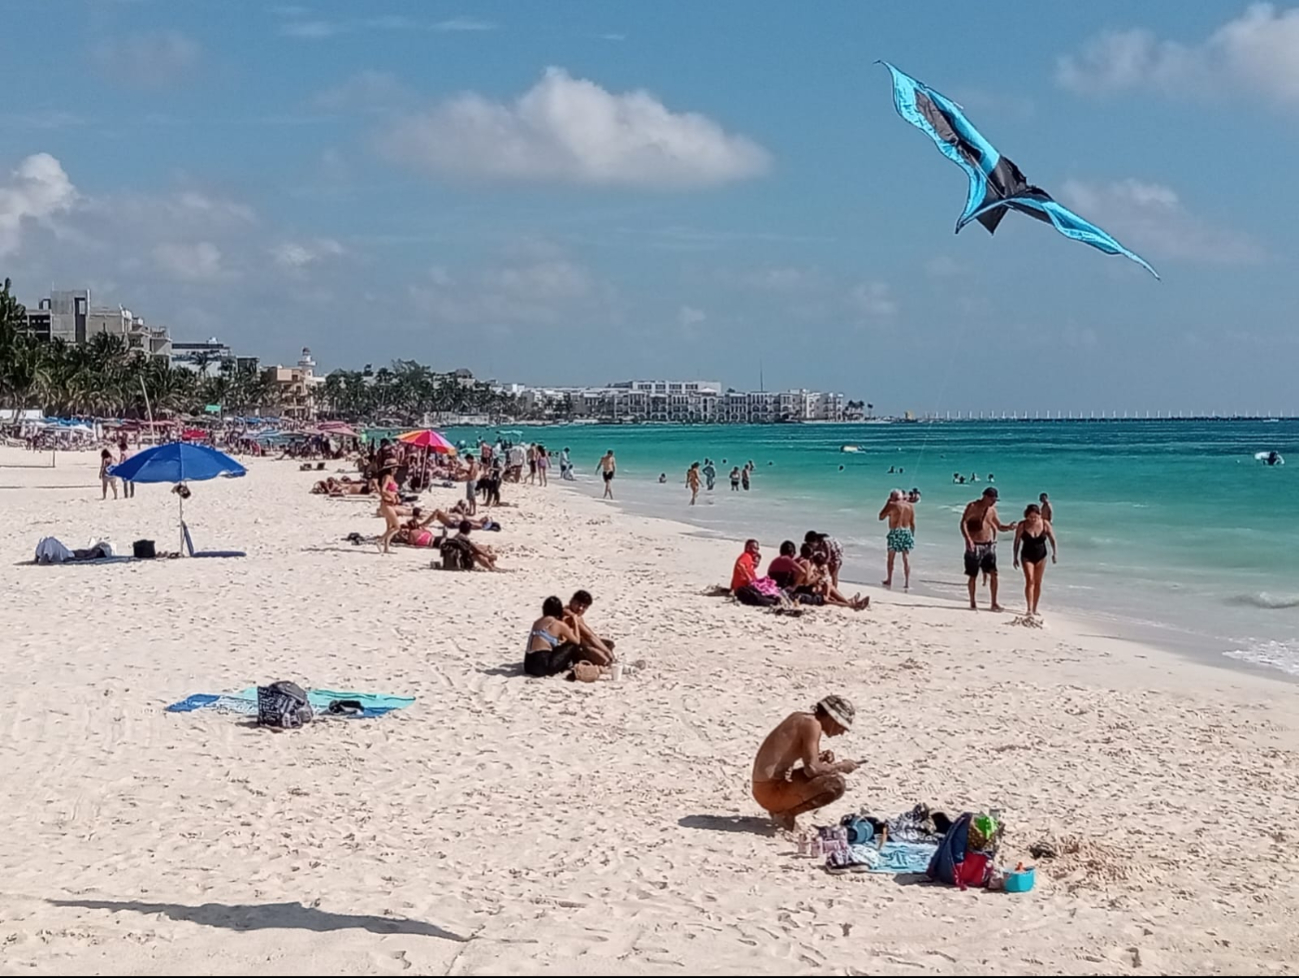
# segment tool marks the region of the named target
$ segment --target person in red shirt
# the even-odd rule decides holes
[[[757,569],[760,558],[760,546],[758,540],[750,539],[746,541],[744,550],[735,563],[731,583],[732,594],[757,579]]]
[[[803,575],[803,570],[796,560],[797,548],[794,542],[786,540],[780,545],[780,555],[771,561],[768,567],[767,576],[773,580],[784,590],[791,591],[801,582]]]

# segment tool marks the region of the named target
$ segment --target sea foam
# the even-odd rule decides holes
[[[1291,675],[1299,676],[1299,640],[1289,641],[1269,641],[1257,643],[1246,648],[1227,651],[1224,655],[1242,662],[1274,668]]]

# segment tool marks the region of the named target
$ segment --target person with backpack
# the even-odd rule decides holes
[[[821,737],[838,737],[850,731],[856,711],[846,698],[830,694],[817,703],[812,711],[792,713],[770,733],[759,748],[752,771],[752,793],[756,802],[767,811],[781,828],[791,831],[796,829],[798,816],[825,807],[840,799],[846,791],[845,775],[857,770],[858,763],[852,760],[836,761],[832,751],[821,751]]]

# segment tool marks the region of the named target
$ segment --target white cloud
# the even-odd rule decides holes
[[[59,161],[49,154],[41,153],[26,157],[12,173],[8,184],[0,184],[0,257],[18,251],[25,222],[46,222],[53,217],[70,210],[79,195]]]
[[[771,166],[768,152],[746,137],[727,133],[715,121],[697,113],[674,113],[644,89],[615,95],[591,81],[573,78],[564,68],[547,68],[540,81],[510,105],[472,93],[457,96],[389,128],[379,145],[388,157],[437,174],[473,179],[681,189],[710,186],[761,175]]]
[[[334,110],[379,110],[393,107],[409,101],[412,95],[411,91],[391,72],[366,69],[354,74],[339,84],[321,93],[314,101],[322,108]]]
[[[1104,184],[1094,184],[1071,180],[1065,182],[1061,195],[1067,204],[1111,231],[1124,243],[1137,250],[1168,258],[1219,264],[1243,264],[1261,261],[1265,256],[1264,249],[1252,238],[1244,233],[1214,226],[1189,212],[1174,190],[1164,185],[1128,179]]]
[[[681,326],[687,328],[703,323],[707,319],[707,315],[703,310],[687,305],[682,305],[678,311],[678,321]]]
[[[818,268],[783,265],[766,265],[736,271],[724,270],[717,273],[717,280],[724,284],[741,289],[777,293],[793,293],[820,288],[826,284],[826,275]]]
[[[441,32],[478,32],[493,31],[497,29],[498,25],[492,22],[468,17],[457,17],[434,23],[430,29]]]
[[[285,36],[298,39],[311,40],[318,40],[330,38],[348,30],[347,25],[341,23],[321,20],[294,21],[281,25],[280,33]]]
[[[270,251],[275,262],[282,267],[295,270],[301,269],[328,259],[340,257],[346,254],[346,250],[341,243],[331,238],[319,238],[304,242],[287,241],[273,247]]]
[[[252,223],[256,221],[256,214],[250,206],[234,201],[217,198],[195,191],[185,191],[178,194],[169,206],[175,211],[187,211],[223,222]]]
[[[433,266],[425,279],[411,286],[408,292],[417,310],[432,323],[443,325],[480,326],[561,325],[574,316],[602,310],[607,314],[611,303],[610,293],[587,268],[554,249],[528,246],[517,250],[500,265],[467,270]]]
[[[355,31],[373,30],[414,32],[419,31],[430,31],[442,33],[478,33],[498,30],[498,25],[490,21],[463,16],[433,22],[421,21],[402,15],[387,15],[355,20],[339,20],[307,19],[304,8],[294,8],[298,13],[285,15],[293,18],[279,27],[280,35],[303,40],[323,40]]]
[[[927,274],[933,277],[938,278],[957,276],[963,274],[966,270],[965,266],[949,256],[945,255],[938,255],[926,262],[925,267]]]
[[[1106,95],[1146,86],[1174,96],[1228,97],[1234,93],[1253,93],[1283,104],[1299,105],[1299,8],[1281,9],[1270,3],[1255,3],[1197,44],[1158,38],[1152,31],[1140,28],[1106,33],[1087,41],[1079,53],[1058,58],[1056,80],[1065,87],[1084,94]]]
[[[227,272],[222,263],[222,253],[216,245],[206,240],[192,243],[176,242],[161,243],[153,248],[152,255],[158,268],[169,276],[184,282],[211,282],[226,277]]]
[[[848,307],[863,318],[869,320],[877,320],[890,317],[896,314],[899,308],[896,300],[892,295],[890,287],[882,281],[872,281],[859,284],[850,289],[848,296]]]
[[[201,53],[199,44],[177,30],[156,30],[103,39],[92,49],[92,60],[101,74],[111,81],[139,88],[159,88],[176,84],[192,72],[199,64]]]

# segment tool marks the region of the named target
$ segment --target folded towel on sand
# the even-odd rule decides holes
[[[408,697],[317,689],[308,689],[307,693],[310,704],[317,715],[329,715],[330,704],[339,701],[354,701],[360,703],[361,710],[333,715],[351,718],[377,718],[410,705],[415,701],[414,697]],[[248,715],[257,715],[257,687],[253,686],[238,692],[219,694],[195,694],[165,708],[167,712],[182,713],[208,708]]]

